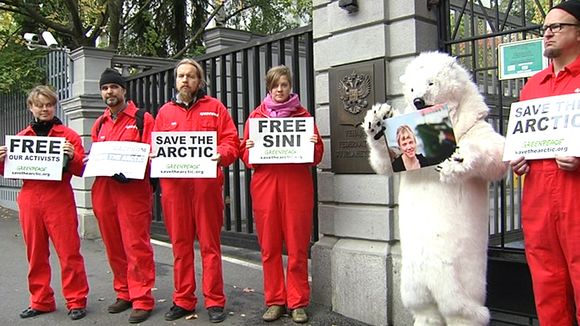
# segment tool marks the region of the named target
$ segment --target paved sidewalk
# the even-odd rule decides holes
[[[101,240],[82,240],[81,248],[85,261],[90,287],[87,310],[88,314],[84,319],[73,321],[69,319],[60,288],[60,269],[54,250],[51,255],[52,283],[57,302],[57,311],[28,319],[21,319],[18,314],[28,306],[27,265],[24,244],[16,212],[0,206],[0,297],[2,301],[0,308],[0,326],[37,325],[129,325],[128,320],[129,311],[118,314],[107,314],[107,306],[116,300],[112,287],[112,277]],[[225,287],[227,299],[226,310],[229,315],[225,322],[218,324],[210,324],[207,313],[203,307],[203,297],[198,289],[197,294],[200,301],[198,305],[197,319],[182,319],[170,322],[164,320],[163,315],[171,307],[172,277],[172,251],[166,243],[154,242],[154,247],[156,266],[156,289],[154,293],[157,303],[151,317],[142,325],[297,325],[287,316],[269,324],[260,320],[264,309],[262,285],[262,274],[259,259],[259,253],[224,246],[224,256],[223,263]],[[313,304],[308,309],[311,319],[306,325],[364,326],[364,324],[332,312],[328,308]],[[199,288],[201,277],[200,257],[196,256],[196,271]]]

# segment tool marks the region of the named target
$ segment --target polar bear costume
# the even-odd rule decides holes
[[[427,52],[421,54],[409,64],[400,80],[403,84],[404,95],[409,104],[405,109],[404,113],[438,103],[447,103],[457,142],[457,148],[451,157],[438,165],[400,173],[399,218],[402,257],[401,294],[404,305],[411,311],[415,319],[414,325],[431,325],[466,326],[485,325],[489,323],[489,310],[485,307],[489,206],[489,181],[501,179],[507,171],[507,165],[501,160],[505,140],[485,120],[489,110],[468,72],[446,53]],[[392,171],[387,147],[382,136],[382,119],[393,115],[393,110],[388,104],[378,104],[368,111],[362,126],[367,134],[367,142],[370,149],[369,160],[376,173],[391,175]]]

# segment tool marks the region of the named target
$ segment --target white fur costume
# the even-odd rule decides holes
[[[414,99],[422,99],[426,105],[447,103],[458,147],[452,157],[439,165],[401,173],[399,196],[399,218],[402,253],[402,271],[401,292],[403,303],[413,314],[416,326],[421,325],[475,326],[489,324],[489,310],[485,307],[489,204],[489,180],[499,180],[507,172],[507,164],[502,162],[504,139],[485,120],[489,110],[468,72],[451,57],[444,53],[429,52],[421,54],[409,64],[400,79],[403,84],[405,97],[409,104],[404,113],[417,109],[413,106]],[[367,112],[363,126],[367,134],[371,165],[378,174],[393,174],[384,138],[374,139],[382,127],[382,119],[393,115],[393,109],[387,104],[377,104]]]

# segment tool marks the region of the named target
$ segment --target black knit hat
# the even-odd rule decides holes
[[[569,0],[564,2],[563,2],[553,7],[552,9],[560,9],[565,11],[573,16],[580,22],[580,0]]]
[[[111,68],[106,68],[101,75],[99,82],[99,88],[100,88],[105,84],[109,84],[111,83],[116,84],[120,86],[125,89],[126,89],[126,82],[124,77],[116,70]]]

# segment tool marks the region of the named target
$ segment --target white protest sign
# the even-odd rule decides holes
[[[53,180],[62,180],[62,175],[64,154],[62,149],[66,138],[60,137],[17,136],[5,136],[5,143],[7,147],[7,152],[5,160],[5,166],[4,177],[18,179]]]
[[[149,159],[150,148],[149,144],[136,142],[118,141],[106,141],[102,142],[93,142],[91,148],[89,155],[87,164],[84,171],[83,177],[100,176],[111,176],[118,173],[122,173],[126,178],[133,179],[144,179],[146,167]]]
[[[162,178],[216,178],[217,174],[217,161],[210,160],[216,154],[217,140],[217,132],[200,131],[196,132],[152,132],[152,143],[154,156],[151,166],[151,176]]]
[[[503,158],[504,162],[524,156],[528,160],[533,159],[552,158],[556,156],[580,156],[580,143],[577,139],[580,132],[580,93],[541,98],[513,103],[511,106]]]
[[[249,119],[249,137],[254,143],[254,147],[250,148],[249,155],[249,161],[251,164],[272,163],[312,163],[314,159],[314,144],[310,140],[314,132],[314,121],[312,117],[305,117],[303,118],[287,118],[253,119]]]

